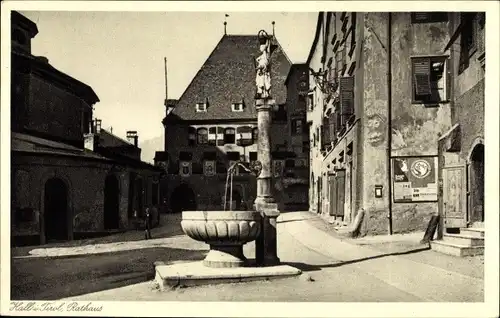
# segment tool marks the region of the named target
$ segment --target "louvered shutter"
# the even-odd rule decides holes
[[[329,142],[329,128],[327,122],[327,121],[324,117],[321,127],[321,148],[324,149]]]
[[[413,71],[414,79],[415,95],[422,96],[426,96],[431,94],[430,73],[430,58],[424,58],[420,59],[413,59]]]
[[[354,77],[341,77],[340,80],[340,112],[342,124],[345,124],[349,118],[353,113],[354,109]]]
[[[446,91],[446,100],[449,101],[451,100],[451,95],[452,75],[452,60],[451,58],[447,58],[445,63],[446,65],[445,71],[446,73],[446,81],[445,85]]]
[[[330,137],[331,141],[336,141],[336,120],[335,116],[336,112],[334,112],[330,114],[329,119],[329,129]]]

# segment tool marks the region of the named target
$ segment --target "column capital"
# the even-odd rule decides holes
[[[260,110],[264,110],[271,109],[276,103],[274,99],[256,99],[255,102],[256,109],[259,111]]]

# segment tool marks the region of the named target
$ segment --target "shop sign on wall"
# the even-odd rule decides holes
[[[393,190],[394,202],[408,202],[431,201],[437,201],[438,197],[437,177],[437,157],[408,157],[392,158],[393,184]]]

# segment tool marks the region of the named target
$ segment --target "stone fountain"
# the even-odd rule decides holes
[[[182,286],[246,281],[250,280],[279,278],[299,275],[301,271],[288,265],[281,265],[277,253],[277,233],[276,228],[279,211],[271,190],[272,185],[271,168],[270,113],[275,103],[270,94],[271,86],[271,70],[270,65],[272,49],[272,37],[262,30],[258,34],[259,49],[261,54],[256,60],[256,89],[255,104],[257,112],[258,136],[258,161],[249,169],[240,162],[238,162],[229,167],[225,187],[227,196],[229,186],[229,209],[226,209],[226,197],[223,211],[183,211],[181,225],[185,234],[195,240],[204,242],[209,245],[210,250],[203,261],[169,265],[157,262],[155,280],[159,283],[160,289],[170,286]],[[254,203],[254,211],[236,211],[232,209],[232,183],[234,171],[237,166],[257,175],[257,197]],[[255,240],[255,263],[250,263],[243,253],[243,245]]]
[[[243,253],[243,245],[256,239],[260,233],[261,227],[261,216],[259,212],[255,211],[232,211],[232,181],[235,169],[238,166],[250,172],[243,164],[237,162],[231,166],[228,170],[225,189],[225,194],[230,193],[229,204],[229,210],[226,210],[227,201],[225,197],[224,211],[186,211],[182,212],[182,217],[181,226],[185,234],[195,240],[207,243],[210,247],[210,251],[202,263],[206,266],[215,268],[236,267],[243,267],[249,264]]]

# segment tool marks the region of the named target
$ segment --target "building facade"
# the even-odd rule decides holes
[[[449,27],[450,40],[443,49],[444,53],[450,56],[451,74],[451,88],[452,98],[451,119],[452,127],[439,138],[439,156],[441,188],[442,196],[440,202],[441,228],[440,235],[448,231],[467,227],[484,228],[485,217],[484,202],[484,134],[485,80],[485,13],[469,12],[465,13],[455,12],[449,15],[450,22]]]
[[[13,244],[42,244],[53,241],[70,240],[75,238],[134,228],[132,210],[138,210],[137,217],[147,207],[154,208],[154,180],[158,180],[161,173],[160,169],[142,162],[135,155],[140,152],[136,145],[128,143],[127,150],[120,152],[112,141],[115,137],[100,130],[100,125],[93,125],[93,106],[99,100],[92,88],[51,66],[47,58],[34,56],[31,52],[31,40],[38,32],[36,24],[17,12],[12,12],[11,112],[11,232]],[[132,187],[136,179],[141,179],[140,186]],[[130,200],[137,197],[144,198],[140,200]]]
[[[451,37],[450,30],[452,16],[448,13],[414,12],[383,13],[379,12],[323,12],[319,14],[315,37],[308,60],[310,71],[310,87],[307,118],[310,129],[311,151],[311,186],[309,196],[311,209],[329,219],[341,222],[362,234],[379,234],[405,232],[425,229],[432,215],[438,214],[439,188],[438,139],[452,127],[454,100],[453,85],[458,79],[453,77],[452,56],[444,50]]]
[[[256,177],[241,167],[237,168],[233,177],[232,192],[227,172],[229,167],[239,161],[248,167],[252,162],[257,160],[257,115],[254,104],[255,92],[255,66],[252,62],[258,55],[258,43],[256,36],[224,35],[206,61],[178,100],[166,99],[166,116],[163,121],[165,129],[165,150],[155,154],[155,163],[164,167],[168,172],[165,190],[162,194],[162,200],[168,202],[170,212],[178,212],[191,209],[214,210],[229,209],[229,203],[232,209],[251,209],[256,195]],[[290,68],[292,64],[275,38],[271,60],[272,95],[276,102],[276,107],[273,111],[271,128],[272,144],[273,170],[277,190],[276,195],[284,207],[296,204],[297,195],[283,195],[284,179],[286,161],[291,166],[295,166],[296,160],[305,156],[302,148],[297,148],[298,155],[293,151],[296,140],[292,142],[287,132],[289,128],[289,106],[285,84]],[[291,104],[295,112],[300,105],[295,102]],[[299,203],[306,203],[305,196],[301,201],[299,196]]]

